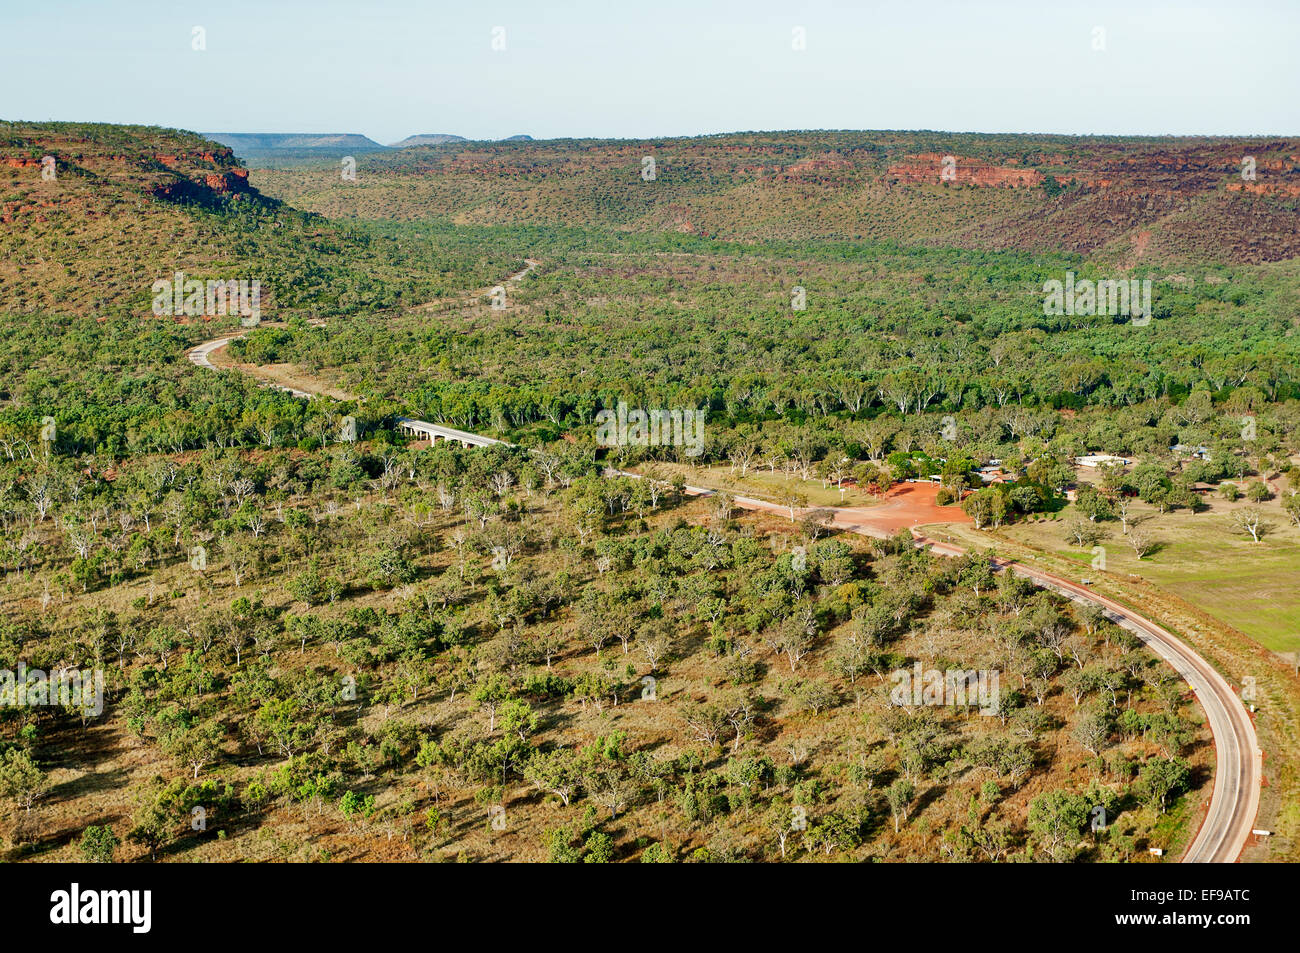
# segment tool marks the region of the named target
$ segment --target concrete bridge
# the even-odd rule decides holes
[[[448,440],[459,443],[464,447],[476,446],[480,447],[504,443],[503,441],[407,417],[398,417],[396,422],[401,432],[414,436],[429,439],[433,444],[440,440]]]

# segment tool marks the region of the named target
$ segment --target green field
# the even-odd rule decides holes
[[[1157,515],[1148,507],[1139,507],[1160,546],[1140,561],[1126,543],[1119,522],[1107,522],[1111,535],[1100,544],[1106,549],[1107,570],[1115,575],[1138,574],[1228,624],[1275,652],[1300,651],[1300,530],[1289,524],[1275,500],[1264,505],[1274,529],[1258,545],[1231,530],[1227,515],[1232,505],[1216,499],[1210,501],[1210,509],[1193,515],[1183,511]],[[1004,535],[1019,542],[1078,560],[1083,576],[1091,571],[1092,551],[1072,546],[1065,541],[1065,526],[1074,512],[1072,506],[1054,518],[1004,527]],[[972,537],[984,536],[968,529],[964,535]]]

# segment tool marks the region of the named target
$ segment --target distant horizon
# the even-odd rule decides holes
[[[923,9],[876,1],[811,0],[797,7],[774,0],[662,0],[652,9],[611,9],[596,0],[573,0],[560,8],[521,0],[498,0],[482,11],[430,0],[378,0],[363,7],[346,0],[230,1],[218,7],[178,8],[153,0],[122,0],[109,6],[85,0],[49,0],[0,10],[0,30],[7,38],[0,113],[135,125],[190,129],[353,130],[379,144],[401,141],[415,129],[447,130],[476,142],[527,134],[538,140],[687,138],[736,131],[853,130],[942,131],[963,128],[989,135],[1251,137],[1293,135],[1259,130],[1300,129],[1300,81],[1291,47],[1300,30],[1300,5],[1281,0],[1258,0],[1247,9],[1227,0],[1069,0],[1048,4],[1019,0],[939,0]]]
[[[397,142],[420,136],[454,136],[469,142],[499,142],[523,136],[536,142],[579,141],[616,141],[635,142],[652,140],[704,138],[739,135],[774,134],[860,133],[923,134],[962,136],[1009,136],[1112,139],[1250,139],[1267,138],[1300,139],[1300,132],[1267,131],[1250,133],[1189,132],[1185,133],[1114,133],[1110,132],[1072,133],[1048,131],[909,128],[872,128],[838,127],[730,129],[711,132],[640,135],[570,135],[540,136],[529,133],[517,133],[496,137],[476,137],[448,131],[410,133],[392,141]],[[385,148],[393,145],[367,133],[334,129],[323,131],[297,129],[209,130],[151,122],[130,121],[110,123],[87,119],[0,119],[0,122],[39,124],[46,123],[67,123],[136,126],[174,129],[203,136],[231,135],[250,136],[302,136],[306,137],[359,136]]]
[[[762,134],[860,133],[900,133],[911,134],[1061,137],[1066,138],[1257,138],[1263,136],[1286,138],[1300,138],[1300,132],[1269,131],[1246,134],[1230,134],[1205,132],[1132,134],[1120,133],[1065,133],[1038,131],[935,129],[925,128],[884,128],[820,127],[815,128],[728,129],[702,133],[678,133],[628,136],[624,135],[565,135],[541,137],[526,133],[515,133],[513,137],[525,136],[536,141],[588,140],[609,141],[638,141],[654,139],[704,138],[718,136]],[[358,135],[380,144],[386,144],[371,135],[360,132],[281,130],[188,130],[204,135],[288,135],[311,136]],[[502,141],[513,136],[480,138],[449,132],[409,133],[397,141],[422,136],[455,136],[468,141]]]

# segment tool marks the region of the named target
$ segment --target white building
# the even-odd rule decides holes
[[[1076,458],[1076,465],[1091,468],[1096,468],[1105,465],[1116,464],[1128,466],[1133,462],[1130,458],[1126,458],[1107,454],[1092,454]]]

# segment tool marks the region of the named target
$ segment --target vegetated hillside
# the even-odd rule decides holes
[[[829,534],[817,519],[739,518],[724,501],[688,501],[672,480],[602,480],[590,451],[567,445],[540,456],[501,446],[473,450],[412,446],[382,428],[325,448],[310,436],[329,409],[314,401],[297,420],[264,420],[275,440],[302,437],[298,450],[266,446],[138,456],[117,466],[58,440],[48,453],[0,456],[5,540],[19,523],[23,544],[4,551],[0,667],[104,669],[103,713],[53,707],[0,708],[0,794],[13,809],[0,822],[7,859],[75,859],[88,827],[112,829],[119,859],[622,860],[1143,860],[1148,846],[1176,848],[1188,834],[1214,751],[1181,681],[1121,628],[1007,574],[995,580],[984,557],[949,561],[912,548],[909,537],[876,543]],[[935,690],[934,672],[986,672],[983,688]],[[1086,833],[1096,805],[1106,809],[1106,829]],[[890,695],[919,665],[924,684]]]
[[[316,215],[296,211],[248,186],[248,175],[229,149],[191,133],[154,128],[65,123],[37,124],[7,122],[0,125],[0,311],[27,312],[42,309],[89,318],[151,316],[152,283],[180,271],[197,280],[259,279],[262,318],[325,315],[419,303],[459,290],[481,286],[520,262],[522,256],[499,247],[492,239],[428,241],[429,229],[372,229],[332,223]],[[42,158],[55,158],[55,178],[42,176]]]
[[[527,223],[678,231],[714,237],[769,240],[811,238],[883,240],[976,248],[1071,252],[1098,256],[1118,264],[1276,261],[1300,255],[1300,143],[1294,140],[1206,138],[1110,138],[883,132],[789,132],[638,141],[566,140],[433,145],[367,158],[355,182],[341,182],[327,171],[257,172],[262,189],[293,204],[334,217],[436,219],[479,224]],[[1255,159],[1254,180],[1243,179],[1243,156]],[[654,159],[653,180],[648,179],[647,157]]]

